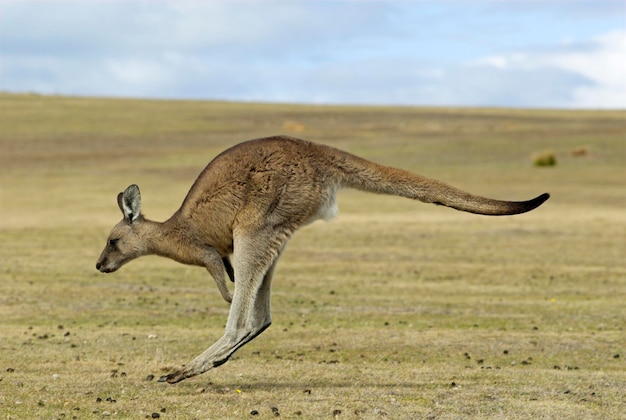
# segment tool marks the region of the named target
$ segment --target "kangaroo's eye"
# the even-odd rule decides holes
[[[108,244],[109,247],[116,247],[118,240],[119,239],[109,239]]]

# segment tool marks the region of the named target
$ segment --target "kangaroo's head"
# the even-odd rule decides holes
[[[96,264],[96,268],[103,273],[107,273],[114,272],[126,263],[142,255],[147,253],[145,241],[142,236],[142,225],[146,222],[141,214],[141,200],[140,191],[137,185],[130,185],[123,193],[119,193],[117,199],[118,205],[123,215],[123,220],[118,223],[112,230],[108,238],[107,243]]]

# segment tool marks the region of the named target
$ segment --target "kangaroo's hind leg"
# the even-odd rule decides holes
[[[226,362],[237,350],[260,334],[271,324],[270,301],[271,284],[274,270],[280,255],[287,241],[288,235],[277,235],[273,233],[263,243],[267,247],[258,247],[259,233],[235,240],[234,265],[234,270],[236,278],[234,294],[224,334],[219,340],[181,369],[168,375],[161,377],[159,381],[164,382],[175,383],[187,378],[203,373]]]

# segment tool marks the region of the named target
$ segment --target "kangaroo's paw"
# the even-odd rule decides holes
[[[165,375],[161,376],[158,381],[159,382],[166,382],[172,384],[174,384],[183,380],[187,378],[182,370],[178,370],[178,371]]]

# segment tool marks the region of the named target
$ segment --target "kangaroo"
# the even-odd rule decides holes
[[[299,228],[320,219],[330,219],[337,214],[336,193],[340,188],[352,188],[368,192],[400,196],[476,214],[489,215],[514,215],[535,209],[549,198],[547,192],[529,201],[516,202],[496,200],[473,195],[441,182],[400,169],[383,166],[331,147],[291,137],[279,136],[251,140],[234,146],[215,157],[199,175],[180,207],[167,221],[160,223],[145,219],[141,213],[141,197],[138,185],[132,185],[116,197],[124,218],[111,231],[106,245],[95,266],[102,273],[114,272],[127,262],[143,255],[154,254],[170,258],[181,263],[205,267],[216,282],[223,298],[231,303],[224,335],[206,350],[180,369],[160,378],[160,382],[174,383],[201,374],[226,362],[237,350],[263,332],[271,324],[270,301],[271,282],[276,264],[288,241]],[[226,276],[234,282],[234,295],[228,290]]]

